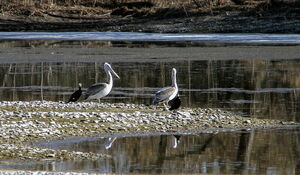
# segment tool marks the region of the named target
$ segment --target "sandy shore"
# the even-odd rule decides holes
[[[0,103],[0,148],[0,159],[71,159],[96,159],[107,155],[77,152],[71,152],[64,150],[56,151],[32,146],[28,143],[37,141],[78,136],[109,135],[119,134],[154,133],[183,133],[189,131],[201,131],[201,130],[226,128],[231,129],[267,128],[284,127],[297,124],[293,122],[287,122],[276,120],[270,120],[242,117],[237,114],[219,109],[184,108],[176,112],[165,111],[161,108],[155,109],[146,105],[125,104],[121,103],[117,104],[87,102],[66,104],[62,102],[38,101],[24,102],[18,101],[4,102]]]

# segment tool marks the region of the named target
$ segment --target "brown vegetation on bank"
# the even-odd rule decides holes
[[[0,11],[2,15],[23,16],[42,16],[46,14],[48,15],[63,14],[75,17],[88,17],[108,14],[123,15],[121,16],[127,15],[144,16],[173,14],[177,11],[177,15],[184,15],[188,16],[194,13],[205,10],[212,10],[215,8],[221,8],[228,7],[225,9],[241,7],[239,8],[262,8],[259,10],[267,10],[271,8],[280,8],[283,6],[292,6],[299,5],[300,2],[293,0],[2,0],[0,3]]]
[[[93,30],[100,31],[137,31],[160,32],[153,29],[143,30],[143,26],[135,27],[136,24],[152,26],[155,21],[164,25],[167,23],[197,23],[217,17],[218,19],[213,19],[210,23],[211,28],[204,26],[203,29],[188,29],[188,31],[173,31],[176,32],[195,32],[203,30],[214,32],[231,32],[235,29],[223,29],[219,26],[214,27],[215,23],[219,23],[218,20],[225,20],[229,22],[238,18],[261,18],[265,16],[275,20],[282,17],[287,21],[291,18],[296,18],[300,11],[300,2],[293,0],[2,0],[0,3],[0,31],[26,31],[30,30],[35,31],[69,30],[78,31],[89,31]],[[295,31],[295,26],[291,26],[287,28],[293,28],[288,32]],[[173,19],[170,21],[159,22],[160,20]],[[113,26],[122,26],[120,29]],[[246,20],[242,20],[238,23],[241,23]],[[250,29],[250,32],[257,32]],[[127,26],[129,24],[134,26]],[[151,24],[148,24],[149,20]]]

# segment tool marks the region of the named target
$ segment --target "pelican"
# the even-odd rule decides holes
[[[163,102],[165,107],[166,108],[167,108],[165,103],[169,103],[168,102],[176,97],[178,93],[178,88],[176,80],[176,72],[177,72],[175,68],[173,68],[172,71],[172,77],[171,75],[172,81],[172,85],[168,87],[165,87],[156,92],[155,96],[153,100],[152,104],[156,106],[158,103]]]
[[[98,83],[94,84],[86,90],[85,96],[85,100],[97,99],[100,104],[100,98],[101,98],[109,94],[111,90],[113,85],[113,81],[112,74],[118,78],[120,79],[120,78],[112,68],[110,64],[106,63],[104,65],[104,69],[107,75],[108,81],[109,82],[103,83]]]
[[[82,94],[82,89],[81,91],[82,84],[81,83],[77,84],[79,85],[79,89],[73,93],[70,97],[69,101],[67,103],[71,102],[75,102],[79,99]]]

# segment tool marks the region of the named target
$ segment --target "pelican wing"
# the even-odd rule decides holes
[[[167,87],[163,88],[156,92],[155,97],[153,101],[154,106],[155,105],[158,104],[158,103],[166,100],[176,91],[175,87]]]
[[[85,95],[85,99],[86,99],[90,96],[94,95],[103,90],[108,86],[106,83],[97,83],[93,85],[87,89]]]

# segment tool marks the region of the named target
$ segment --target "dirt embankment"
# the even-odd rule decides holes
[[[48,1],[40,1],[26,0],[20,1],[0,2],[0,31],[92,31],[133,32],[196,33],[230,33],[239,32],[262,33],[295,33],[300,32],[300,5],[293,2],[280,2],[276,4],[269,4],[262,0],[219,1],[192,0],[194,1],[161,1],[157,0],[147,1],[96,1],[71,1],[52,1],[51,5]]]

